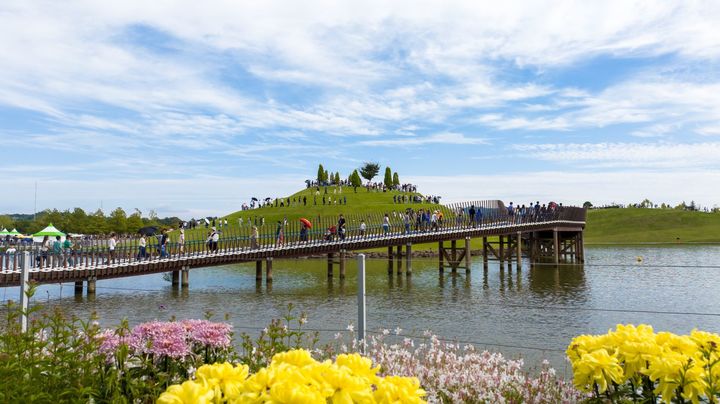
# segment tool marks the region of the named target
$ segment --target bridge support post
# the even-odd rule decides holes
[[[559,240],[558,233],[557,229],[553,229],[553,255],[554,263],[555,265],[559,264]]]
[[[182,268],[181,273],[181,287],[186,289],[189,285],[189,267],[186,266]]]
[[[483,264],[484,271],[488,269],[488,246],[487,237],[482,237],[482,242],[483,246],[482,250]]]
[[[444,271],[444,244],[441,240],[438,245],[439,266],[439,272],[442,274]]]
[[[522,265],[522,232],[517,232],[516,251],[516,255],[517,269],[520,270]]]
[[[180,280],[180,274],[179,270],[175,270],[173,271],[172,272],[172,284],[173,288],[177,288],[179,286]]]
[[[471,238],[466,236],[465,241],[465,264],[466,274],[469,274],[471,270]]]
[[[411,264],[412,260],[412,244],[407,242],[406,247],[406,275],[409,275],[408,276],[412,274],[412,268]]]
[[[457,240],[451,240],[451,261],[450,263],[451,267],[451,271],[454,275],[457,271],[457,267],[458,263],[457,256]]]
[[[333,276],[333,267],[334,253],[328,253],[327,260],[327,275],[330,280]]]
[[[88,278],[87,283],[87,293],[88,295],[92,295],[96,293],[96,278],[92,277],[93,278]]]
[[[577,250],[579,263],[580,263],[584,264],[585,260],[584,257],[584,239],[583,232],[578,233],[578,239]]]
[[[505,238],[502,234],[499,237],[499,259],[501,267],[505,266],[504,265],[505,253]]]
[[[82,295],[83,291],[83,281],[75,281],[74,289],[74,293],[77,297],[77,295]]]
[[[345,250],[341,250],[339,254],[340,254],[339,259],[339,276],[341,280],[346,278],[345,277],[346,257],[346,252]]]
[[[393,270],[394,260],[393,254],[394,250],[393,246],[388,246],[388,273],[391,274],[392,274]]]
[[[262,281],[262,262],[263,261],[260,260],[256,261],[256,272],[255,277],[256,281]]]
[[[266,260],[266,283],[268,284],[272,283],[273,279],[272,278],[272,274],[273,258],[271,257],[267,257]]]

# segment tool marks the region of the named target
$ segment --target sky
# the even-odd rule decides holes
[[[695,202],[710,207],[720,203],[720,1],[551,1],[168,1],[79,1],[3,0],[0,11],[0,213],[30,213],[49,208],[154,210],[161,216],[192,217],[232,213],[252,197],[274,197],[294,193],[316,174],[319,163],[345,177],[368,160],[393,168],[403,181],[417,184],[421,193],[443,196],[443,202],[496,199],[521,203],[553,200],[567,204],[637,203],[647,198],[657,203]]]

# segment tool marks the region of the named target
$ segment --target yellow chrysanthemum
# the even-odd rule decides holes
[[[593,352],[583,354],[580,360],[573,365],[574,377],[575,385],[580,389],[586,391],[591,391],[596,383],[601,393],[606,391],[609,382],[623,383],[624,378],[623,371],[619,363],[616,355],[611,355],[604,349],[599,349]]]
[[[297,349],[279,353],[274,355],[271,362],[271,366],[280,364],[285,363],[295,366],[301,367],[309,364],[317,363],[312,357],[309,351],[302,349]]]
[[[157,401],[158,404],[192,404],[190,403],[203,404],[210,403],[214,396],[214,391],[200,384],[193,381],[187,381],[179,385],[170,385],[167,390],[161,394]]]
[[[420,386],[419,380],[414,377],[388,376],[379,380],[376,391],[374,393],[374,398],[377,403],[422,403],[426,402],[422,398],[426,393]]]
[[[249,372],[248,366],[244,365],[240,365],[234,366],[229,363],[221,363],[223,364],[204,365],[199,368],[196,373],[196,377],[197,381],[203,384],[207,387],[214,390],[216,398],[224,397],[226,399],[238,397],[241,391]]]

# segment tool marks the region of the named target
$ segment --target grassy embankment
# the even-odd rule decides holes
[[[646,209],[602,209],[588,211],[588,216],[585,237],[586,244],[679,243],[720,242],[720,214],[674,210]],[[257,217],[265,217],[265,227],[260,229],[261,233],[269,233],[274,231],[277,221],[286,218],[290,222],[296,222],[301,217],[305,217],[314,222],[318,216],[334,221],[341,212],[346,215],[350,228],[356,227],[359,217],[365,217],[368,225],[379,225],[383,213],[400,212],[409,207],[417,210],[421,208],[439,209],[437,204],[393,203],[393,196],[404,195],[400,192],[367,192],[365,188],[358,188],[356,194],[351,187],[342,187],[342,193],[333,193],[334,187],[327,187],[328,193],[321,187],[319,195],[315,196],[315,188],[306,189],[289,196],[290,199],[296,198],[296,202],[290,207],[267,207],[245,211],[238,211],[226,216],[232,229],[238,227],[238,218],[242,217],[245,225],[241,231],[248,231],[247,221]],[[335,200],[346,197],[347,204],[322,204],[322,196]],[[202,228],[191,232],[189,236],[195,238],[203,238],[207,230]],[[415,250],[434,250],[438,247],[434,244],[416,245]],[[481,240],[475,239],[471,245],[472,249],[481,249]],[[303,206],[300,200],[304,195],[307,199],[307,205]],[[317,206],[313,201],[317,196]]]
[[[313,231],[323,231],[326,223],[335,224],[340,213],[345,214],[349,228],[357,228],[361,217],[365,220],[368,226],[379,226],[385,213],[402,212],[408,207],[415,210],[424,209],[441,209],[442,205],[422,203],[393,203],[393,196],[405,196],[410,197],[416,194],[393,191],[386,192],[368,191],[364,188],[358,188],[356,193],[351,187],[334,187],[328,186],[326,195],[324,186],[320,188],[320,193],[315,196],[316,188],[305,189],[289,196],[292,206],[275,207],[274,205],[257,209],[234,212],[220,219],[227,219],[231,235],[239,225],[239,218],[243,218],[243,225],[240,229],[241,234],[246,234],[249,230],[248,224],[250,220],[258,223],[258,218],[263,217],[265,225],[259,228],[261,235],[274,232],[277,222],[286,219],[292,224],[299,223],[298,219],[302,217],[309,219],[314,225]],[[202,239],[208,231],[204,227],[186,232],[186,238],[191,239]],[[434,250],[438,246],[429,244],[414,246],[416,250]],[[347,197],[347,204],[341,204],[333,202]],[[317,223],[317,216],[323,217],[325,223],[321,224]],[[307,205],[302,204],[302,197],[306,197]],[[326,205],[321,201],[326,197]],[[170,235],[173,240],[177,235]],[[291,202],[294,197],[296,202]],[[400,222],[398,217],[395,222]],[[477,248],[481,247],[479,242]],[[287,202],[287,197],[283,200]]]
[[[585,238],[586,244],[601,244],[605,243],[620,244],[647,243],[685,243],[720,242],[720,214],[663,209],[645,209],[631,208],[629,209],[611,209],[589,210],[588,214]]]

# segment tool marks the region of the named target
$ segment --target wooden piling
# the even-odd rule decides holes
[[[406,275],[409,275],[408,276],[412,274],[412,269],[411,265],[412,259],[412,244],[407,242],[406,247]]]
[[[471,238],[466,236],[465,241],[465,265],[466,273],[470,273],[471,269]]]
[[[261,260],[257,260],[256,263],[256,281],[262,281],[262,262]]]
[[[341,280],[346,278],[345,277],[346,259],[346,252],[345,250],[341,250],[339,254],[340,254],[339,259],[339,276]]]
[[[268,284],[272,283],[273,279],[272,274],[273,258],[271,257],[267,257],[266,260],[266,283]]]
[[[516,247],[516,253],[517,269],[520,270],[522,265],[522,232],[517,232]]]

